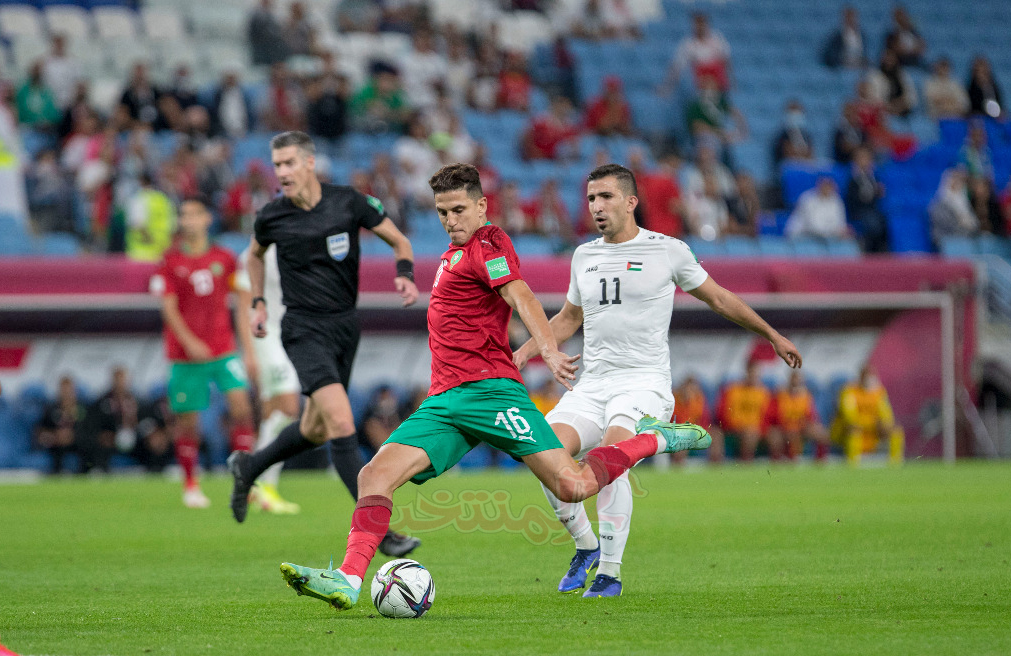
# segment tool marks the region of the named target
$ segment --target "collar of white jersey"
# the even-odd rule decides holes
[[[627,241],[616,243],[607,242],[602,235],[600,238],[600,243],[606,247],[611,248],[619,248],[645,239],[647,231],[640,226],[636,225],[638,231],[634,237]]]

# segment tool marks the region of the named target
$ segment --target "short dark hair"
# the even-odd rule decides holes
[[[315,154],[315,147],[314,143],[309,135],[300,131],[287,131],[276,135],[270,140],[270,148],[272,151],[291,146],[295,146],[310,156]]]
[[[441,167],[430,179],[429,184],[434,194],[444,193],[463,189],[472,199],[479,199],[484,195],[481,184],[479,170],[471,164],[455,163]]]
[[[637,187],[634,175],[630,170],[625,167],[618,164],[611,163],[597,167],[586,177],[588,182],[602,179],[608,177],[615,177],[619,187],[625,196],[638,196]]]

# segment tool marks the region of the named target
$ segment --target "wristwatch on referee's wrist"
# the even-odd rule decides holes
[[[261,296],[257,296],[257,297],[252,298],[251,305],[252,309],[256,309],[257,304],[260,302],[264,303],[265,306],[266,304],[266,300],[265,298]]]

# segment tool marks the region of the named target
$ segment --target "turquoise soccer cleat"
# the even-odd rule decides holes
[[[354,606],[358,599],[360,590],[353,587],[340,571],[332,569],[332,564],[330,569],[317,569],[295,565],[290,563],[283,563],[280,567],[282,575],[289,587],[293,588],[300,595],[311,596],[326,602],[338,610],[346,610]]]
[[[681,451],[707,449],[712,443],[712,439],[708,432],[702,427],[689,423],[676,424],[671,422],[664,422],[648,415],[636,422],[635,429],[637,435],[647,432],[653,432],[663,437],[667,441],[666,453],[673,453]]]

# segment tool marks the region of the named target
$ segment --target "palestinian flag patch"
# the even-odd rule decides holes
[[[626,268],[627,271],[641,271],[643,262],[628,262]]]
[[[511,272],[508,264],[504,256],[502,256],[486,262],[486,267],[491,280],[495,280],[510,275]]]

